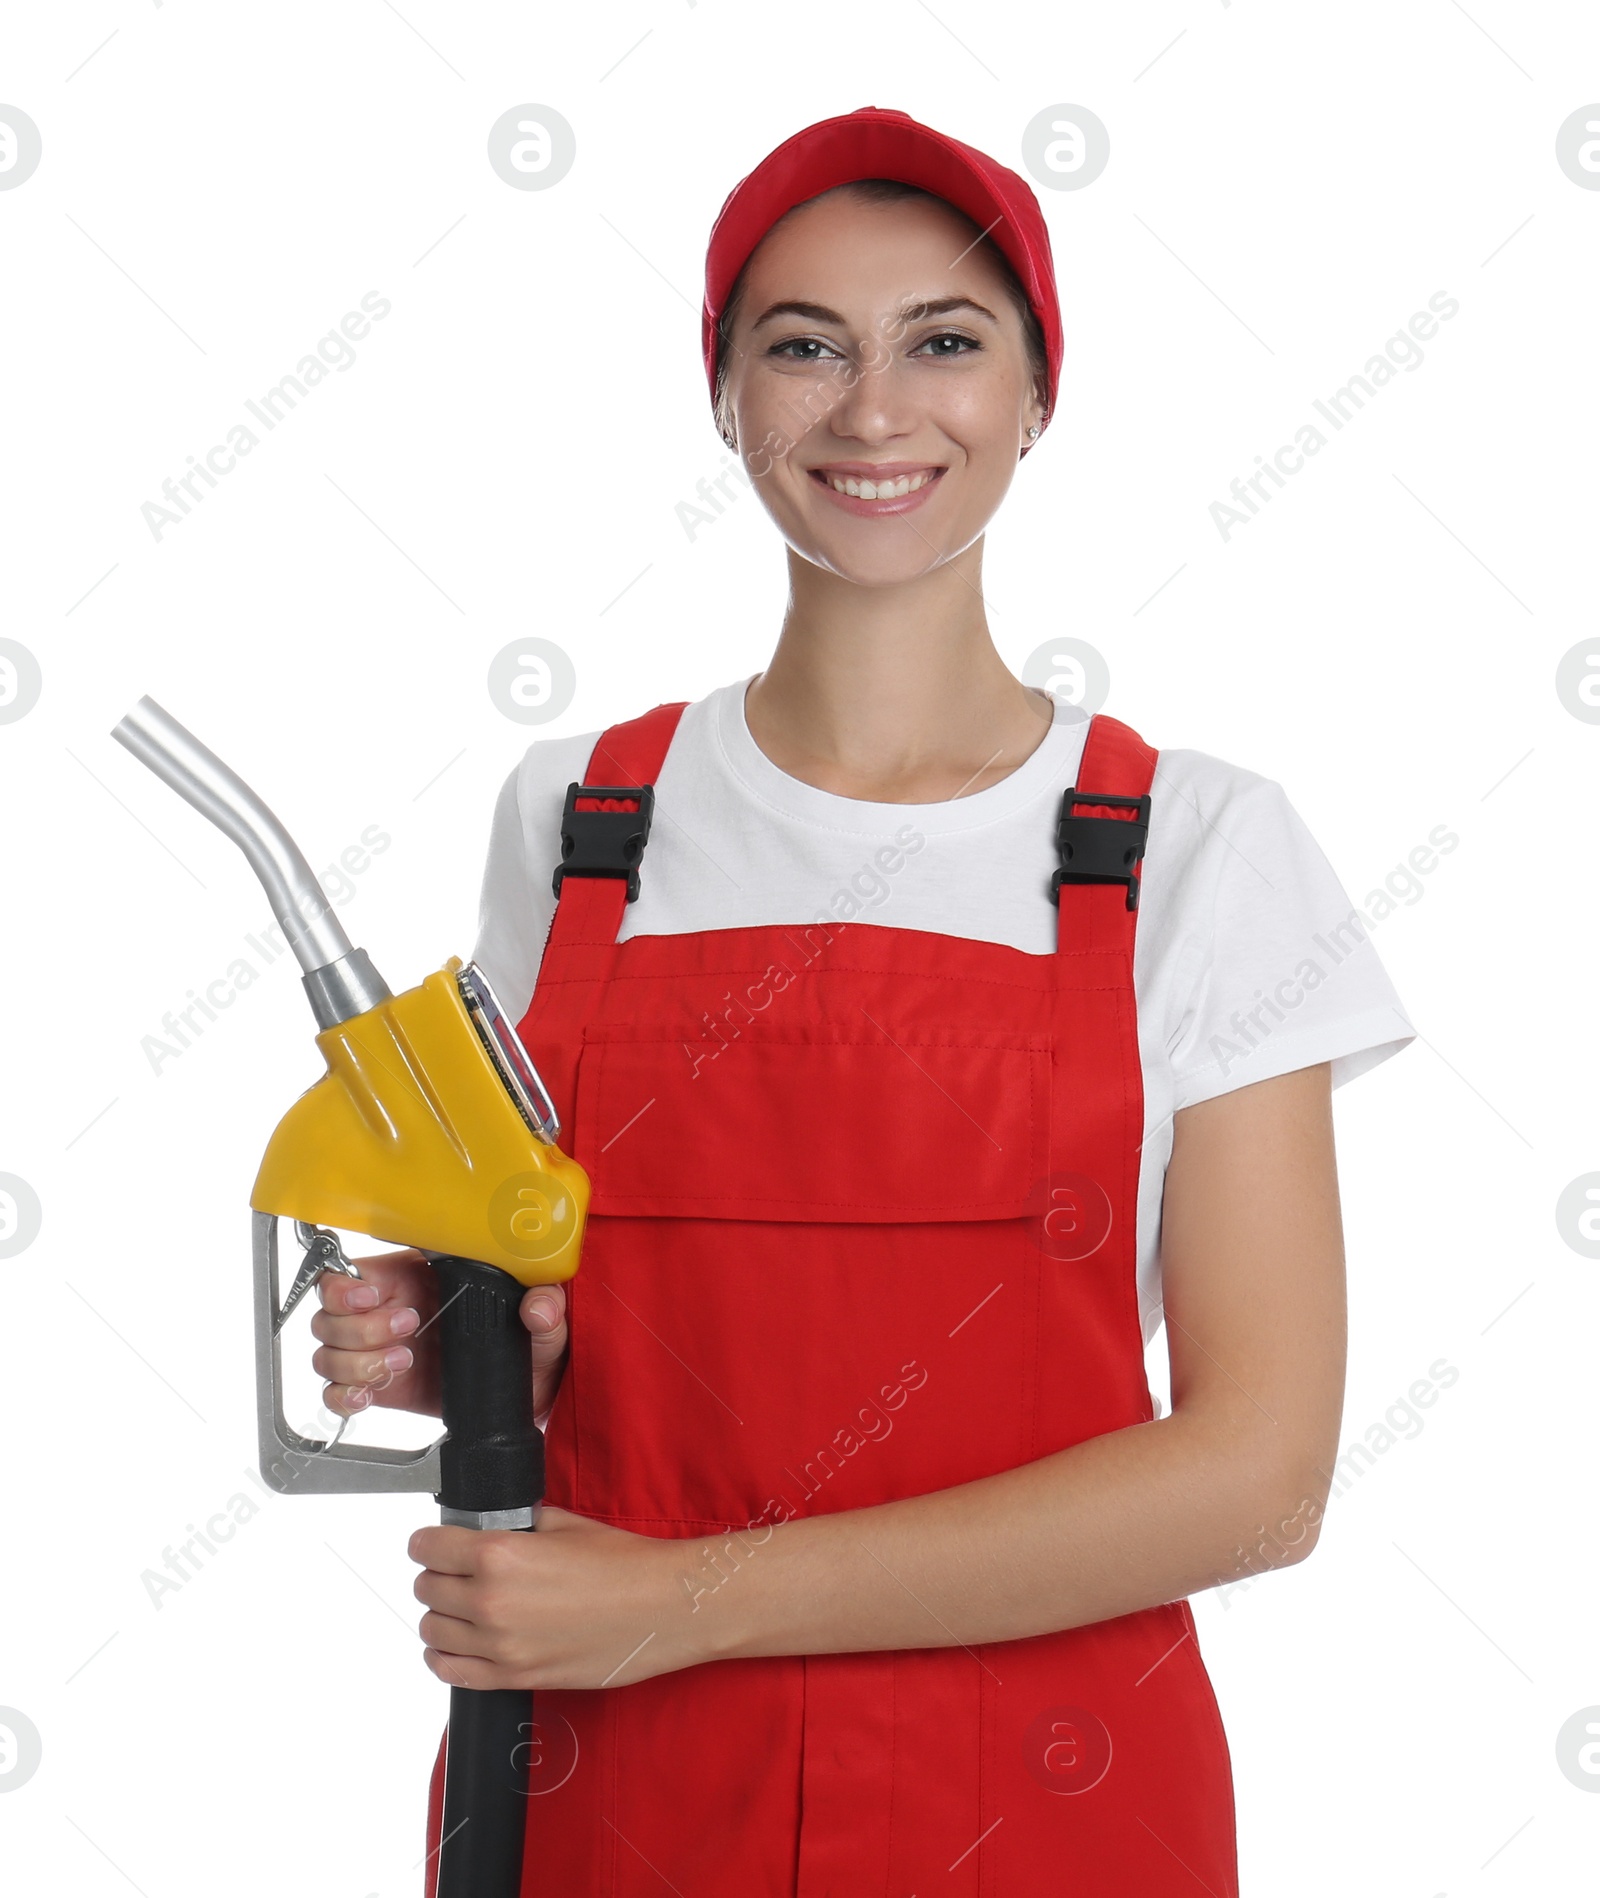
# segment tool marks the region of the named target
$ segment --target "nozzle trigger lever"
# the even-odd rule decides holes
[[[281,1309],[275,1316],[273,1330],[277,1335],[299,1302],[326,1271],[335,1271],[352,1278],[359,1278],[359,1273],[343,1252],[336,1235],[328,1230],[296,1219],[295,1228],[297,1240],[306,1251],[295,1280]]]

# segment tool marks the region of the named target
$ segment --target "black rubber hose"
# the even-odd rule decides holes
[[[542,1501],[544,1484],[543,1436],[533,1421],[531,1340],[519,1314],[525,1287],[508,1273],[479,1262],[444,1255],[433,1260],[438,1279],[443,1421],[448,1434],[441,1448],[441,1505],[478,1512],[527,1508]],[[479,1690],[451,1687],[436,1898],[520,1898],[533,1716],[530,1690]]]

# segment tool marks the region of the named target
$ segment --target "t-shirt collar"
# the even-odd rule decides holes
[[[749,732],[743,701],[753,675],[712,693],[715,737],[727,770],[743,790],[788,818],[835,832],[844,831],[877,837],[911,823],[925,834],[952,833],[988,825],[1038,799],[1053,787],[1069,783],[1082,752],[1089,716],[1054,693],[1055,716],[1043,740],[1015,771],[979,792],[931,803],[880,802],[843,797],[791,777],[766,756]]]

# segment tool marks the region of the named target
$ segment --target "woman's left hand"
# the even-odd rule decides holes
[[[407,1551],[423,1568],[413,1592],[429,1609],[419,1623],[428,1668],[443,1682],[475,1689],[591,1688],[626,1684],[711,1659],[679,1572],[686,1567],[674,1542],[633,1533],[545,1504],[535,1532],[486,1530],[440,1525],[416,1530]]]

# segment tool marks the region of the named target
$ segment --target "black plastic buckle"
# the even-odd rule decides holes
[[[1139,881],[1134,869],[1144,856],[1148,830],[1150,796],[1130,797],[1080,792],[1075,786],[1065,790],[1055,834],[1061,865],[1051,880],[1052,900],[1059,906],[1062,883],[1125,883],[1128,889],[1126,908],[1130,911],[1137,909]],[[1134,819],[1082,816],[1074,813],[1074,804],[1099,805],[1131,809],[1138,813]]]
[[[569,783],[562,819],[561,838],[562,859],[553,874],[553,891],[559,899],[563,876],[626,878],[626,901],[636,901],[640,888],[639,865],[649,835],[654,803],[653,786],[592,786]],[[579,811],[578,800],[633,799],[638,809],[630,811]]]

